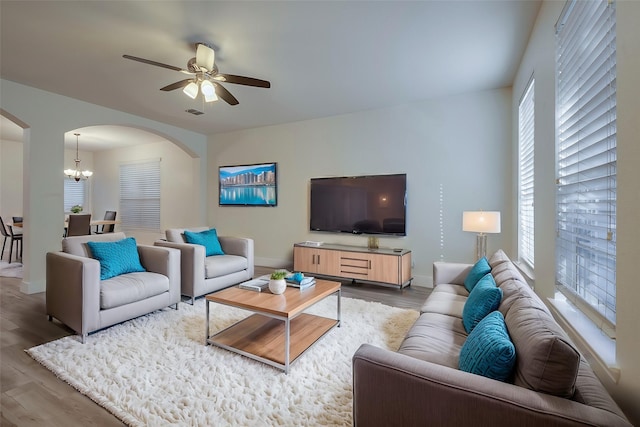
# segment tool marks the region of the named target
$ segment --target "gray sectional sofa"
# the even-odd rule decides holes
[[[505,383],[459,369],[460,352],[468,335],[462,323],[462,313],[469,294],[463,284],[473,265],[439,262],[434,263],[434,289],[422,308],[420,316],[407,334],[398,351],[394,352],[366,344],[362,345],[353,356],[353,413],[355,426],[519,426],[632,426],[605,389],[574,345],[556,322],[543,302],[532,290],[506,255],[500,250],[489,259],[492,274],[498,287],[503,291],[499,307],[515,350],[516,358],[512,376]]]

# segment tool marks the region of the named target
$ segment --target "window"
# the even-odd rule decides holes
[[[132,229],[160,231],[160,159],[136,163],[121,164],[119,168],[119,177],[120,199],[119,203],[121,214],[121,227],[125,230]]]
[[[603,1],[573,1],[567,2],[556,28],[557,32],[557,110],[557,233],[556,246],[557,268],[557,284],[581,305],[590,308],[614,325],[616,316],[616,37],[615,2]]]
[[[86,180],[75,181],[74,179],[68,178],[64,178],[64,212],[67,213],[71,212],[71,208],[76,205],[80,205],[84,208],[88,207],[84,204],[87,199],[87,190],[88,186]]]
[[[518,215],[519,225],[519,260],[525,263],[530,267],[534,268],[534,125],[535,121],[534,106],[534,92],[535,82],[533,78],[526,89],[520,102],[518,115],[519,123],[519,169],[518,173],[519,181]]]

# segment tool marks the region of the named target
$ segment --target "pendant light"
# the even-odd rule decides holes
[[[76,158],[74,159],[75,163],[75,169],[68,169],[64,170],[64,174],[68,177],[73,179],[77,182],[83,179],[85,180],[92,176],[93,172],[88,170],[80,171],[79,165],[81,161],[79,158],[79,139],[80,133],[73,133],[76,137]]]

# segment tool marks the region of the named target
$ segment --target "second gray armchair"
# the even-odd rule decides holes
[[[254,270],[254,244],[253,239],[240,237],[217,236],[224,255],[206,256],[205,246],[198,244],[188,243],[184,235],[185,230],[197,233],[209,230],[209,227],[190,227],[192,228],[166,229],[166,241],[155,241],[156,246],[175,248],[181,250],[181,294],[191,298],[191,305],[197,297],[217,291],[253,278]]]

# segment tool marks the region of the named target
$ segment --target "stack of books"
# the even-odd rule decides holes
[[[289,275],[285,277],[288,286],[299,288],[301,290],[314,286],[316,282],[314,277],[307,276],[303,276],[299,273]]]
[[[242,289],[250,290],[258,292],[264,291],[268,289],[269,281],[268,275],[266,276],[262,276],[258,278],[241,283],[238,287]]]

